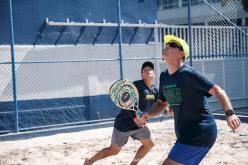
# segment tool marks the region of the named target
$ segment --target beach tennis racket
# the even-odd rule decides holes
[[[142,116],[142,112],[140,110],[138,105],[139,103],[139,96],[138,91],[134,84],[131,82],[127,80],[119,80],[113,84],[110,88],[109,91],[110,97],[114,104],[120,108],[126,110],[128,110],[135,111],[137,116],[141,117]]]

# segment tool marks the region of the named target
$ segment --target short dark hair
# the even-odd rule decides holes
[[[141,71],[147,66],[151,67],[154,71],[154,64],[152,62],[148,61],[147,61],[143,63],[142,66]]]

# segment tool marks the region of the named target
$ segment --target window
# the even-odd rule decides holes
[[[243,19],[239,18],[237,20],[237,26],[242,26],[242,20]]]
[[[179,8],[179,5],[181,1],[183,7],[186,7],[188,4],[188,0],[158,0],[158,4],[159,8],[165,9],[174,8]],[[191,0],[191,4],[192,6],[195,5],[199,5],[204,4],[204,0]],[[219,3],[220,0],[208,0],[209,3]]]
[[[164,10],[165,9],[174,8],[178,8],[179,6],[179,0],[163,0],[162,4],[163,3],[162,5]]]
[[[191,0],[191,5],[197,5],[202,4],[205,2],[202,0]],[[183,6],[187,6],[188,4],[188,0],[182,0],[182,4]]]

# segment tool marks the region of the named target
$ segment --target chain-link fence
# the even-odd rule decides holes
[[[205,25],[203,29],[200,29],[199,26],[192,27],[192,53],[197,57],[195,59],[210,58],[210,61],[199,61],[195,60],[193,63],[194,66],[199,66],[199,70],[201,71],[210,77],[224,89],[230,97],[237,114],[243,115],[247,115],[248,111],[247,100],[247,58],[248,52],[247,48],[248,42],[248,28],[240,25],[245,25],[244,19],[247,14],[244,9],[245,6],[242,5],[241,1],[223,0],[218,1],[212,0],[197,0],[198,4],[191,8],[191,22],[195,25]],[[223,113],[222,109],[217,103],[216,99],[212,98],[210,100],[210,104],[214,112]],[[197,1],[191,1],[192,4]]]
[[[155,83],[158,87],[159,75],[166,67],[161,59],[163,45],[162,36],[166,34],[173,34],[186,40],[192,44],[191,59],[193,61],[192,65],[226,90],[239,114],[248,115],[248,46],[247,27],[237,27],[219,23],[218,26],[198,26],[191,24],[193,26],[183,25],[169,25],[157,23],[153,24],[140,22],[132,23],[120,22],[119,26],[115,21],[109,22],[72,21],[69,19],[62,21],[47,17],[40,25],[35,34],[29,35],[33,44],[15,44],[11,53],[11,46],[3,42],[0,47],[0,133],[31,130],[72,125],[95,123],[112,120],[119,111],[113,104],[108,95],[108,90],[111,84],[122,77],[133,81],[140,78],[140,68],[143,62],[149,60],[155,64],[156,76]],[[210,98],[210,105],[213,111],[220,112],[220,108],[215,98]],[[189,10],[184,0],[183,3],[178,3],[180,12],[184,14]],[[191,12],[193,21],[197,18],[203,21],[204,17],[199,18],[197,8],[192,8]],[[214,10],[209,7],[208,1],[202,1],[201,5],[207,5],[201,10]],[[119,39],[120,28],[123,36],[121,43]],[[10,34],[8,27],[5,32]],[[10,58],[14,56],[15,62]],[[11,35],[7,36],[11,40]],[[191,36],[188,35],[191,30]]]

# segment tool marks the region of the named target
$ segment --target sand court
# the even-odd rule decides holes
[[[54,135],[23,140],[5,141],[0,142],[0,165],[79,165],[83,164],[84,159],[91,156],[98,151],[105,147],[109,146],[113,127],[108,127],[106,128],[100,128],[92,130],[86,130],[78,132],[68,133],[62,133]],[[232,133],[224,120],[216,120],[218,128],[218,137],[216,143],[201,163],[203,165],[248,165],[248,123],[243,123],[236,133]],[[151,130],[155,145],[145,158],[141,160],[140,165],[160,165],[167,155],[171,147],[175,143],[175,138],[173,120],[169,119],[161,122],[148,123],[148,125]],[[139,146],[139,142],[135,141],[130,138],[127,144],[122,149],[118,155],[101,160],[95,163],[97,165],[128,165],[131,161],[135,153]]]

